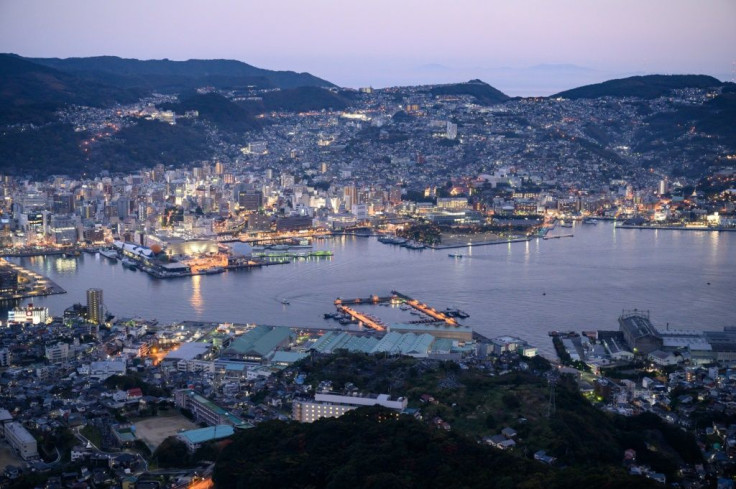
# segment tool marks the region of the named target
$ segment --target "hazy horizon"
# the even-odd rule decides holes
[[[140,59],[234,59],[265,69],[307,72],[343,87],[376,87],[456,82],[478,78],[511,95],[545,95],[591,83],[638,74],[707,74],[724,81],[733,81],[736,71],[736,1],[719,0],[697,3],[687,0],[627,0],[591,2],[584,0],[520,0],[516,2],[468,0],[428,8],[427,2],[375,0],[369,4],[355,4],[326,0],[285,0],[263,3],[216,0],[205,5],[191,0],[163,0],[151,3],[144,0],[111,0],[106,2],[30,0],[0,3],[0,45],[4,51],[27,57],[84,57],[106,55]]]

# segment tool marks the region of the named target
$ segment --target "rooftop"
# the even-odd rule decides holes
[[[234,431],[233,427],[229,425],[215,425],[215,426],[185,431],[178,434],[178,437],[184,439],[191,444],[198,444],[214,440],[225,438],[233,435]]]
[[[291,332],[289,328],[285,327],[259,325],[250,331],[242,335],[235,340],[229,348],[229,350],[245,355],[254,355],[264,357],[274,350],[277,346],[289,338]]]

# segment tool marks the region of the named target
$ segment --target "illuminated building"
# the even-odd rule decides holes
[[[50,234],[56,244],[61,245],[72,245],[78,243],[78,235],[76,225],[73,219],[63,216],[52,215],[51,219],[50,230]]]
[[[34,307],[32,303],[25,307],[16,307],[8,311],[8,324],[23,324],[27,323],[36,324],[44,323],[48,320],[49,316],[48,308],[44,307]]]
[[[468,208],[468,199],[465,197],[438,197],[437,200],[437,208],[443,209],[464,210]]]
[[[269,231],[271,228],[271,217],[267,215],[255,214],[250,214],[248,217],[248,231]]]
[[[18,273],[10,267],[6,266],[0,266],[0,295],[9,294],[13,294],[17,293],[18,289]]]
[[[388,394],[368,395],[361,395],[357,393],[343,395],[327,392],[329,393],[316,393],[313,401],[294,401],[292,411],[292,416],[294,420],[301,422],[312,422],[321,418],[336,417],[341,416],[347,412],[362,406],[382,406],[394,410],[401,411],[407,407],[408,402],[406,398],[402,397],[395,399],[390,398]]]
[[[88,320],[93,323],[98,324],[102,324],[104,321],[104,316],[103,293],[102,289],[97,289],[93,288],[87,290],[87,300]]]
[[[47,346],[45,348],[45,354],[47,359],[52,363],[56,363],[68,360],[70,353],[70,345],[66,343],[60,342],[55,345]]]
[[[251,211],[257,211],[262,205],[263,195],[261,191],[250,186],[242,185],[237,191],[236,198],[240,209]]]
[[[355,185],[348,185],[343,188],[343,200],[344,206],[346,210],[352,209],[352,206],[360,203],[358,197],[357,190]]]

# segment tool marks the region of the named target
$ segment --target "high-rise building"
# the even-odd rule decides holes
[[[452,121],[447,121],[446,128],[446,138],[449,139],[454,140],[457,136],[457,124],[450,122]]]
[[[88,319],[91,323],[100,324],[104,322],[103,290],[93,288],[87,290],[87,297]]]
[[[350,211],[353,205],[359,204],[358,193],[355,185],[347,185],[343,187],[343,202],[346,210]]]
[[[18,273],[9,266],[4,265],[0,265],[0,294],[13,294],[17,293],[18,289]]]
[[[238,187],[236,196],[239,207],[244,210],[257,211],[262,205],[263,195],[261,190],[249,185],[242,185]]]
[[[63,193],[59,194],[54,194],[53,197],[53,207],[52,207],[54,214],[71,214],[74,210],[74,195],[70,193]]]

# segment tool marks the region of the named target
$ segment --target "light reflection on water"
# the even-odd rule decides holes
[[[192,288],[190,297],[189,301],[193,308],[195,312],[199,315],[203,314],[204,308],[204,303],[201,292],[201,283],[202,275],[195,275],[191,277],[191,284]]]
[[[138,316],[170,322],[188,319],[300,326],[337,325],[323,319],[323,313],[334,311],[333,299],[387,294],[396,289],[440,309],[456,306],[472,315],[464,322],[488,337],[509,334],[523,337],[545,351],[551,351],[548,330],[618,329],[617,318],[623,308],[650,310],[653,324],[663,327],[668,321],[671,329],[719,329],[727,325],[736,325],[736,305],[732,295],[736,285],[736,233],[709,233],[697,231],[660,231],[613,229],[613,224],[601,222],[596,226],[574,226],[574,237],[462,249],[414,251],[377,242],[374,238],[342,237],[315,241],[315,249],[329,249],[335,253],[331,260],[299,260],[289,264],[162,281],[87,254],[77,260],[75,270],[56,267],[57,257],[10,259],[50,277],[69,293],[33,301],[47,305],[56,316],[72,303],[85,301],[85,290],[94,287],[104,288],[107,309],[119,316]],[[450,258],[448,254],[462,254],[464,258]],[[282,298],[291,302],[288,306],[281,304]]]

